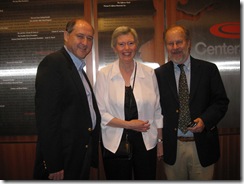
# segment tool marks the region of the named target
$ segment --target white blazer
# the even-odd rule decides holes
[[[115,117],[124,120],[124,106],[125,86],[125,82],[120,72],[119,67],[119,61],[117,60],[103,68],[98,71],[95,86],[95,92],[99,109],[101,114],[102,120],[101,124],[102,136],[102,140],[105,147],[109,150],[114,153],[117,151],[123,132],[123,128],[119,128],[115,127],[107,126],[107,123]],[[137,105],[138,113],[138,119],[146,121],[149,120],[150,125],[150,129],[146,132],[142,132],[144,143],[147,150],[149,150],[155,147],[157,143],[157,128],[163,128],[163,117],[161,114],[161,108],[159,100],[159,95],[158,86],[155,74],[153,69],[141,63],[137,62],[137,70],[133,93],[135,97]],[[132,86],[135,71],[134,70],[130,80]]]

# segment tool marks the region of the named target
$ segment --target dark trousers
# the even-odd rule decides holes
[[[106,179],[111,180],[133,180],[131,179],[140,180],[155,180],[156,178],[156,167],[157,153],[157,149],[156,147],[152,149],[147,151],[144,144],[142,136],[142,134],[138,132],[138,133],[129,134],[129,140],[133,147],[133,154],[131,159],[130,160],[118,159],[103,159],[105,172],[106,176]]]

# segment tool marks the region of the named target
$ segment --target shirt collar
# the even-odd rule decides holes
[[[190,54],[187,59],[183,64],[184,64],[186,69],[189,70],[190,70]],[[173,62],[174,66],[175,69],[179,69],[178,64]]]
[[[121,76],[121,75],[119,67],[119,60],[117,59],[118,60],[114,61],[111,75],[111,79],[117,76]]]
[[[122,77],[119,67],[119,61],[118,58],[115,62],[114,60],[113,67],[111,75],[111,79],[117,76],[118,76]],[[137,75],[139,75],[139,73],[138,66],[137,67],[137,72],[138,70]],[[134,70],[132,74],[133,76],[135,71],[135,66],[134,69]],[[136,62],[135,60],[134,63]],[[136,64],[138,65],[138,63]]]
[[[71,58],[77,69],[78,71],[80,68],[84,68],[86,64],[84,60],[81,60],[75,56],[72,52],[69,51],[65,45],[64,46],[65,50],[67,51]]]

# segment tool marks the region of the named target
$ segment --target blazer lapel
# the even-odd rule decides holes
[[[72,76],[77,88],[78,88],[79,91],[82,97],[83,98],[87,99],[87,97],[85,87],[80,76],[80,75],[75,66],[73,66],[71,72]],[[87,106],[88,104],[88,99],[87,101]]]
[[[98,114],[100,116],[98,107],[96,101],[95,95],[94,94],[93,89],[87,76],[85,72],[83,70],[83,74],[89,85],[92,95],[92,97],[93,107],[96,113],[97,121],[98,119]]]
[[[67,59],[69,71],[70,71],[70,75],[72,78],[79,93],[86,104],[84,107],[89,107],[88,99],[87,98],[86,91],[81,78],[78,71],[77,70],[71,58],[64,48],[62,48],[61,51]],[[92,93],[93,105],[94,109],[96,113],[96,118],[97,124],[96,122],[96,127],[99,126],[100,118],[101,120],[100,114],[96,101],[94,93],[91,85],[85,72],[83,73],[86,79],[87,80]],[[88,108],[84,108],[86,109],[88,113],[90,113],[90,109]],[[92,123],[92,119],[90,122]]]
[[[169,66],[168,64],[168,69],[164,71],[167,71],[167,74],[166,75],[168,79],[169,86],[172,92],[172,93],[177,101],[178,101],[178,95],[176,83],[175,79],[174,68],[173,62],[170,61]]]
[[[80,94],[83,99],[87,99],[85,100],[86,102],[88,107],[88,102],[86,94],[85,88],[81,79],[79,73],[76,68],[71,58],[64,48],[61,49],[63,50],[61,50],[64,55],[67,59],[68,63],[68,66],[70,70],[70,74]]]
[[[197,86],[199,85],[199,81],[202,74],[201,73],[202,70],[198,67],[200,67],[197,61],[195,61],[197,60],[191,57],[191,76],[190,91],[190,103],[191,101],[192,100],[194,96],[197,91]]]

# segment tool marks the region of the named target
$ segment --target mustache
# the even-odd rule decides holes
[[[179,49],[173,51],[170,53],[174,54],[177,54],[182,53],[182,50],[177,50]]]

